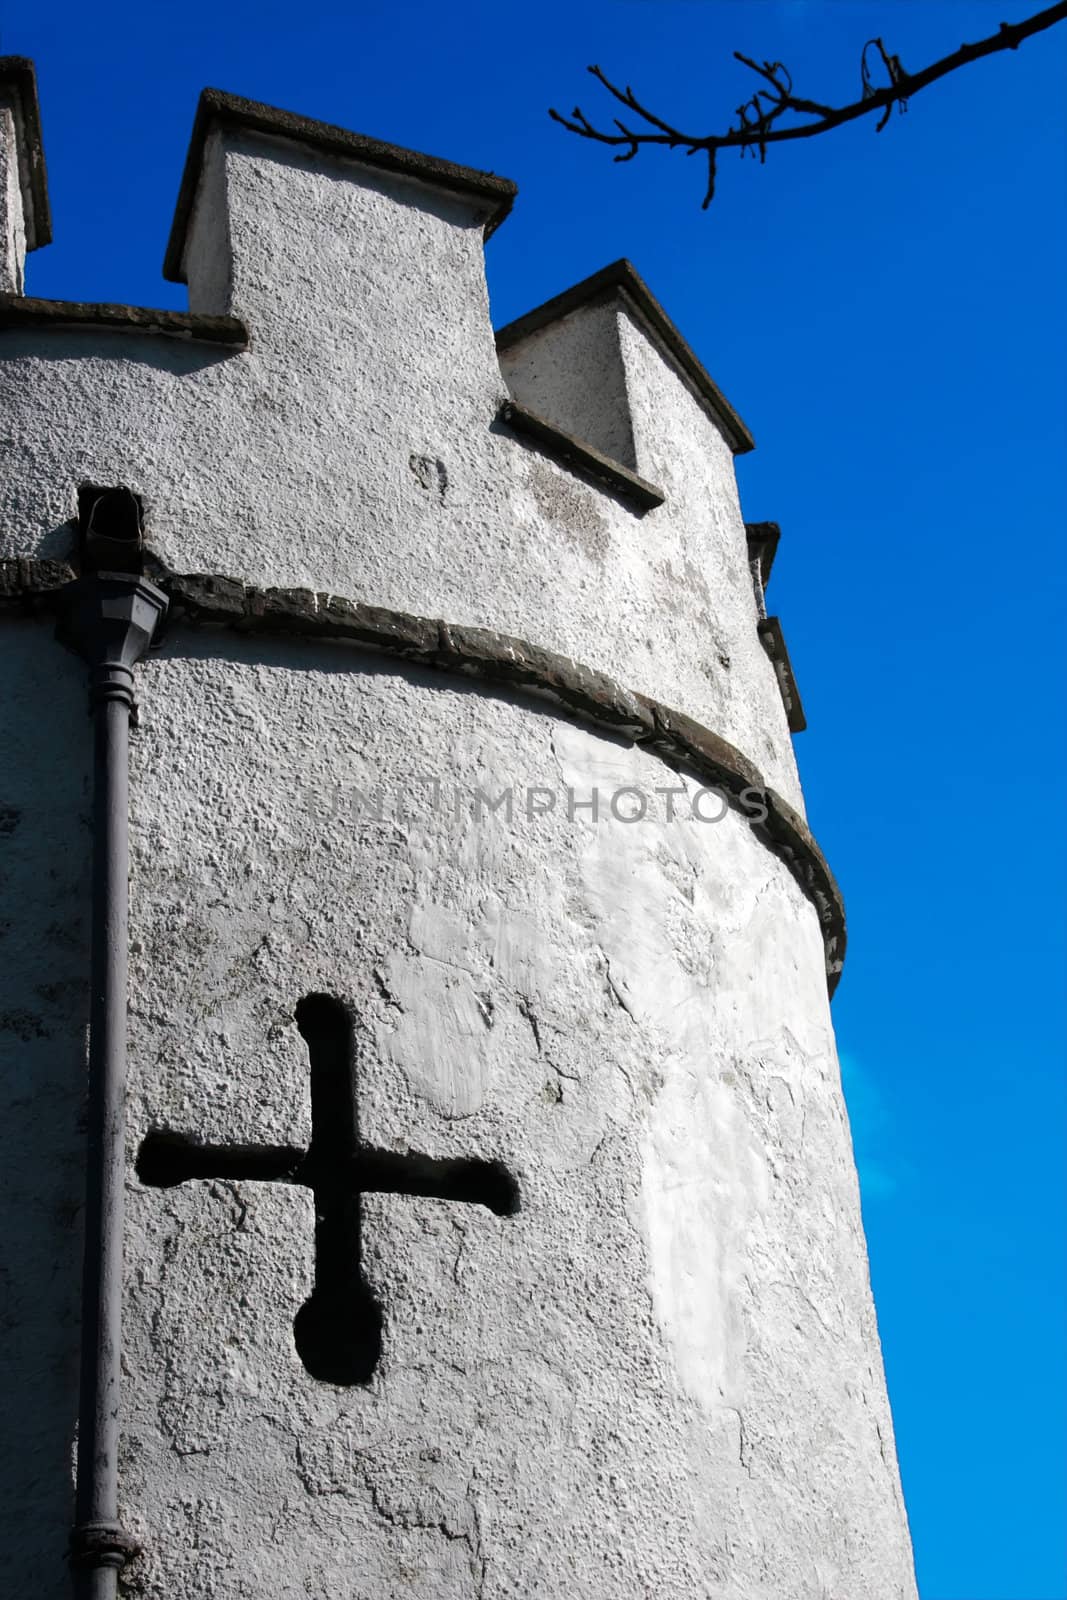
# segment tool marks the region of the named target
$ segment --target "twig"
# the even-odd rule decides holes
[[[885,129],[895,105],[903,112],[914,95],[960,67],[1005,49],[1015,49],[1025,40],[1067,18],[1067,0],[1059,2],[1016,24],[1002,23],[996,33],[973,44],[966,44],[915,74],[906,73],[897,55],[889,53],[881,37],[866,41],[861,57],[861,97],[838,108],[794,94],[791,75],[781,62],[758,62],[736,50],[735,58],[764,81],[762,86],[735,110],[736,122],[723,134],[690,135],[643,105],[629,85],[620,88],[596,64],[588,69],[609,94],[648,127],[633,127],[613,117],[614,133],[596,127],[577,106],[568,118],[552,108],[548,114],[569,131],[604,145],[623,148],[614,161],[629,162],[646,146],[684,148],[687,154],[706,153],[709,177],[702,205],[706,209],[715,195],[716,157],[721,149],[738,148],[742,156],[750,149],[764,162],[769,144],[819,135],[878,110],[877,132]],[[870,70],[876,53],[890,81],[876,88]],[[787,114],[802,119],[781,125],[779,120]]]

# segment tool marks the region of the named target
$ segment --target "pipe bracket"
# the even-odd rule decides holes
[[[112,1567],[119,1571],[140,1551],[140,1545],[117,1522],[98,1521],[81,1524],[72,1529],[69,1538],[69,1559],[72,1566],[81,1569],[100,1567]]]

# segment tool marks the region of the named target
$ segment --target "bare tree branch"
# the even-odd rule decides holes
[[[1003,50],[1016,48],[1025,40],[1067,18],[1067,0],[1063,0],[1016,24],[1001,23],[996,33],[973,44],[967,44],[915,74],[906,73],[898,56],[889,52],[880,37],[866,42],[860,61],[861,97],[837,108],[795,94],[790,73],[781,62],[758,62],[736,50],[733,56],[764,82],[735,112],[737,120],[724,134],[689,135],[641,103],[630,86],[618,87],[596,64],[587,69],[620,105],[646,127],[612,118],[616,133],[597,128],[577,106],[568,118],[552,108],[548,114],[568,130],[584,138],[619,149],[615,162],[631,161],[646,145],[685,150],[687,155],[706,154],[708,181],[702,205],[706,209],[714,196],[717,155],[721,149],[738,148],[743,157],[749,149],[764,162],[769,144],[819,135],[876,111],[881,112],[875,131],[884,130],[895,104],[902,113],[916,93],[962,66]],[[875,70],[889,78],[879,86],[874,81]],[[787,115],[801,120],[779,123]]]

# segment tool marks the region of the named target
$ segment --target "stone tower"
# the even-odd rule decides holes
[[[23,253],[49,240],[49,221],[32,68],[0,62],[0,350],[3,961],[0,965],[7,1444],[0,1473],[8,1592],[67,1600],[70,1525],[77,1584],[95,1598],[118,1592],[153,1600],[497,1600],[558,1594],[598,1600],[913,1600],[915,1588],[828,1004],[844,950],[840,896],[806,824],[789,732],[804,724],[780,630],[763,601],[778,529],[742,522],[732,460],[752,438],[635,271],[619,262],[493,336],[482,248],[514,197],[508,182],[209,90],[201,99],[165,264],[189,288],[188,314],[24,298]],[[115,1507],[73,1504],[81,1341],[82,1446],[93,1372],[111,1371],[98,1426],[117,1430]],[[121,1348],[82,1311],[119,1217]],[[124,1077],[113,1113],[85,1112],[87,1017],[94,1045]],[[109,1139],[120,1152],[126,1208],[91,1195]],[[129,931],[121,923],[125,841],[124,736],[133,694],[139,707],[129,746]],[[98,1439],[78,1477],[110,1470]]]

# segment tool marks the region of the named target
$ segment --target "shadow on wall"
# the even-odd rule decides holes
[[[38,1600],[66,1600],[70,1584],[65,1550],[73,1511],[73,1452],[76,1427],[84,1169],[88,942],[91,851],[91,734],[83,666],[57,646],[47,622],[2,621],[6,679],[0,705],[0,1011],[0,1413],[4,1419],[4,1448],[0,1453],[0,1534],[11,1573],[23,1573]]]

